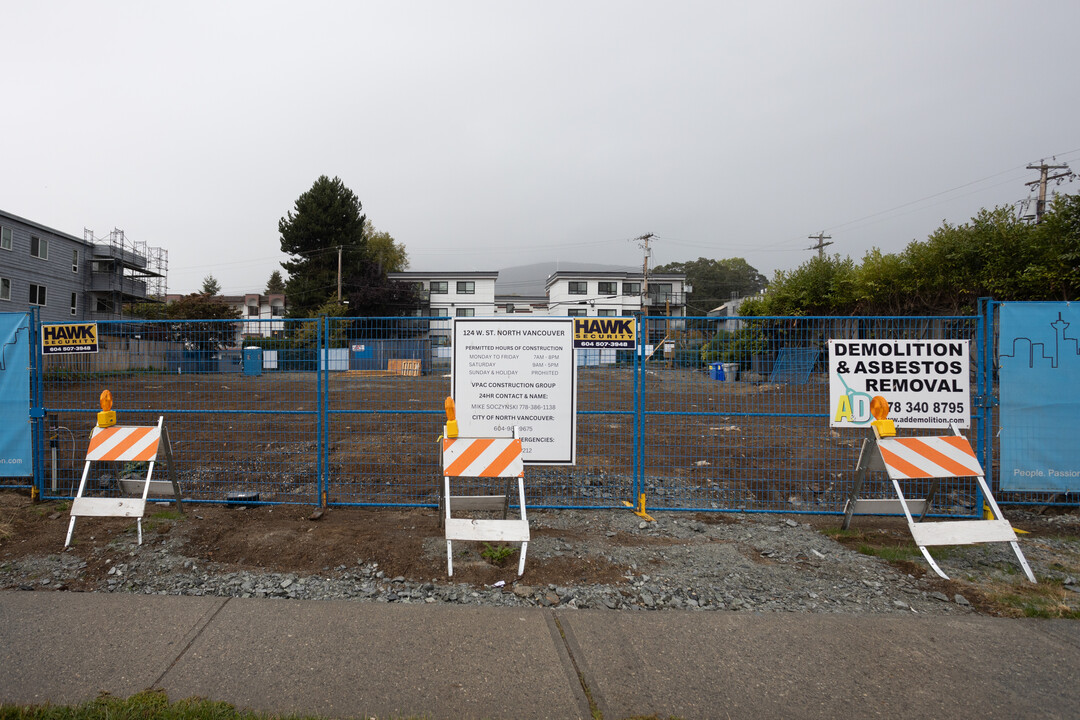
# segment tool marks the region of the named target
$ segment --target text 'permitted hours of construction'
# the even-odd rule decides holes
[[[522,441],[524,462],[537,464],[574,464],[576,448],[576,366],[574,358],[572,318],[516,319],[486,318],[458,318],[453,321],[452,388],[462,437],[508,437],[518,427]]]

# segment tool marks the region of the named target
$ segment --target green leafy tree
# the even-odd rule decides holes
[[[286,292],[286,286],[279,270],[274,270],[268,280],[265,291],[266,295],[277,294],[282,294]]]
[[[722,260],[717,260],[700,257],[695,261],[674,262],[654,267],[655,272],[685,273],[688,282],[693,289],[687,296],[687,315],[705,315],[711,310],[730,300],[733,294],[739,297],[754,295],[766,287],[767,282],[766,278],[742,258],[733,258]]]
[[[211,296],[217,296],[221,291],[221,285],[211,273],[204,278],[200,291],[201,294]]]
[[[1043,221],[1033,232],[1032,243],[1034,247],[1033,255],[1040,260],[1021,271],[1021,282],[1031,296],[1037,296],[1041,299],[1071,301],[1080,297],[1080,195],[1058,195],[1052,203],[1050,211],[1043,216]]]
[[[365,227],[365,235],[368,251],[374,263],[381,268],[384,273],[401,272],[408,268],[409,260],[404,245],[397,243],[387,231],[377,231],[370,222]]]
[[[742,303],[742,315],[954,315],[974,312],[978,298],[988,296],[1007,301],[1073,300],[1080,296],[1080,195],[1057,196],[1039,226],[1018,218],[1011,208],[982,209],[968,222],[956,225],[946,221],[923,241],[911,241],[900,254],[886,254],[875,248],[865,255],[860,266],[837,257],[809,261],[793,271],[777,271],[765,296]]]
[[[139,331],[145,338],[183,343],[187,348],[213,352],[236,344],[237,324],[233,321],[242,318],[238,309],[213,296],[201,293],[191,293],[165,305],[157,305],[153,312],[141,316],[148,319],[156,319],[160,314],[157,309],[163,308],[164,322],[147,323]]]
[[[349,278],[346,290],[349,303],[349,315],[356,317],[392,317],[410,315],[421,306],[420,293],[413,284],[389,280],[386,273],[376,263],[369,263]]]
[[[760,299],[751,299],[741,304],[740,311],[741,315],[772,315],[783,316],[845,314],[854,310],[856,300],[855,265],[851,259],[836,255],[820,257],[816,256],[806,261],[797,269],[790,271],[777,271],[769,286],[769,291]]]
[[[365,237],[365,218],[360,200],[339,178],[328,179],[325,175],[319,177],[309,190],[300,195],[290,212],[279,220],[280,245],[281,251],[293,257],[281,265],[289,274],[286,289],[291,317],[309,317],[325,302],[336,297],[339,249],[341,254],[342,278],[357,274],[364,265],[371,261]]]

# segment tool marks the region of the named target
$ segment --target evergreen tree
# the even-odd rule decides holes
[[[280,245],[281,251],[293,257],[281,265],[289,274],[286,289],[291,317],[309,317],[327,301],[336,297],[340,251],[342,279],[358,273],[369,260],[364,229],[365,221],[360,200],[339,178],[328,179],[325,175],[319,177],[310,189],[299,196],[293,210],[279,220]]]
[[[221,290],[220,284],[212,274],[208,274],[203,280],[202,286],[200,290],[200,294],[210,296],[215,296],[219,294]]]
[[[274,270],[271,275],[266,285],[265,294],[269,295],[274,294],[281,294],[286,292],[286,286],[279,270]]]

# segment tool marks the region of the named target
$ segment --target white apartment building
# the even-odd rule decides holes
[[[277,337],[283,334],[285,329],[286,298],[284,294],[261,295],[255,292],[243,295],[215,296],[214,299],[225,303],[240,312],[240,319],[237,323],[236,339],[238,344],[245,338],[270,337]],[[165,302],[170,303],[181,299],[184,295],[176,294],[168,294]]]
[[[496,314],[495,295],[495,284],[499,272],[418,272],[408,271],[389,273],[388,278],[392,281],[411,283],[416,285],[429,311],[421,310],[420,314],[435,317],[469,317]]]
[[[647,291],[643,292],[644,287],[643,274],[639,272],[621,272],[557,271],[549,276],[545,286],[548,296],[548,315],[591,316],[622,316],[639,315],[681,317],[685,315],[686,295],[692,289],[686,284],[685,273],[649,273]]]

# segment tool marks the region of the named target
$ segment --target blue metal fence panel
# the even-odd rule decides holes
[[[448,318],[323,318],[228,321],[130,321],[99,323],[99,353],[64,357],[34,356],[35,483],[48,498],[74,495],[102,389],[110,389],[121,425],[152,425],[161,414],[170,430],[182,491],[193,500],[263,502],[433,506],[437,502],[440,473],[437,441],[444,421],[443,402],[450,391]],[[649,509],[840,513],[853,481],[861,434],[829,429],[826,343],[829,338],[970,339],[974,374],[973,438],[988,471],[994,468],[994,302],[988,301],[978,317],[647,318],[636,350],[588,357],[578,367],[577,465],[526,469],[527,503],[537,507],[616,507],[645,493]],[[982,505],[972,482],[944,481],[933,513],[976,514]],[[55,476],[45,462],[45,417],[55,417],[61,444]],[[102,467],[94,491],[115,494],[123,475],[138,468]],[[242,347],[261,349],[261,374],[244,370]],[[864,497],[888,497],[891,491],[882,478],[864,487]],[[1009,494],[1003,502],[1070,502],[1062,498]],[[918,497],[928,483],[911,482],[905,489]],[[725,368],[724,381],[708,371],[715,362]]]
[[[162,414],[170,436],[183,495],[197,501],[226,502],[232,500],[313,504],[317,500],[318,378],[314,371],[314,351],[318,345],[317,320],[273,320],[129,321],[99,322],[99,352],[65,357],[45,356],[42,361],[40,411],[55,419],[62,445],[56,474],[40,481],[45,497],[70,497],[76,490],[102,390],[110,390],[120,425],[153,425]],[[307,358],[307,362],[264,362],[264,374],[252,377],[239,372],[240,346],[255,343],[275,349],[264,352]],[[126,475],[137,476],[140,469],[120,463],[94,465],[91,484],[96,494],[119,494]],[[197,358],[178,363],[176,358]]]
[[[648,357],[642,369],[641,408],[643,469],[642,481],[649,505],[656,508],[821,513],[841,512],[852,486],[859,448],[867,431],[836,431],[829,427],[827,342],[830,338],[899,339],[972,339],[973,365],[977,349],[976,317],[878,318],[829,317],[773,318],[655,318],[648,318],[650,328],[665,328],[663,350]],[[973,481],[943,481],[934,512],[968,515],[978,508]],[[893,493],[882,477],[863,487],[863,497],[888,497]],[[929,481],[908,482],[905,489],[917,497],[925,496]],[[716,361],[725,364],[724,381],[714,380],[707,367]],[[940,429],[909,433],[923,435],[947,432]],[[696,348],[697,359],[686,357]]]

